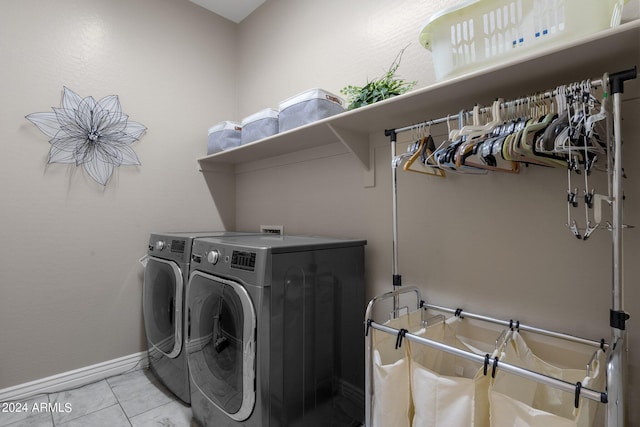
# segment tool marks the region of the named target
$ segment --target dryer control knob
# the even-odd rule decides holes
[[[207,258],[208,262],[214,265],[218,262],[220,256],[220,252],[218,250],[214,249],[207,254]]]
[[[166,244],[164,241],[160,240],[155,243],[155,249],[159,251],[165,250]]]

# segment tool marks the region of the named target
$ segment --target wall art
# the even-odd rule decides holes
[[[128,116],[122,112],[119,100],[117,95],[107,96],[96,102],[92,96],[82,97],[65,86],[60,109],[52,107],[53,112],[41,112],[29,114],[25,117],[34,124],[45,134],[51,138],[49,142],[51,145],[47,163],[58,163],[82,165],[92,179],[104,186],[109,182],[115,167],[123,165],[141,165],[138,157],[130,145],[141,138],[147,128],[141,124],[130,120]]]

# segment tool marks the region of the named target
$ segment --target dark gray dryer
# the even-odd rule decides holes
[[[255,426],[360,426],[364,420],[364,352],[363,319],[365,307],[364,288],[364,241],[294,236],[199,238],[194,244],[190,277],[187,289],[187,305],[191,327],[187,342],[193,416],[201,425],[220,427]]]
[[[189,272],[189,265],[194,239],[205,237],[246,234],[220,231],[218,232],[174,232],[152,233],[149,239],[147,263],[145,267],[143,289],[143,316],[148,346],[149,365],[151,370],[169,390],[186,403],[190,403],[190,396],[187,359],[184,349],[184,340],[187,331],[184,319],[184,299]]]

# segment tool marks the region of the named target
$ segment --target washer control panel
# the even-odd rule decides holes
[[[210,264],[215,265],[219,261],[220,255],[220,251],[216,249],[213,249],[207,253],[207,260]]]
[[[247,251],[234,250],[232,253],[231,263],[231,267],[234,268],[249,271],[254,271],[256,262],[256,253]]]
[[[157,256],[163,259],[189,263],[191,249],[190,251],[191,240],[184,238],[154,234],[152,234],[149,240],[148,249],[148,254],[152,256]]]

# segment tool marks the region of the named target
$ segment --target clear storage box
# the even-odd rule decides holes
[[[281,132],[328,117],[340,113],[344,111],[344,99],[322,89],[314,88],[287,99],[279,104],[280,113],[279,116],[279,131]]]
[[[241,144],[245,144],[277,134],[279,129],[279,121],[278,123],[279,111],[270,108],[268,108],[244,118],[242,121],[242,127]]]
[[[422,45],[432,51],[436,78],[439,81],[496,64],[504,60],[510,59],[564,42],[577,39],[607,28],[620,25],[623,6],[629,0],[469,0],[437,13],[423,26],[419,38]]]
[[[242,128],[239,123],[230,121],[225,121],[217,124],[210,128],[208,132],[208,147],[207,154],[211,154],[236,147],[241,144],[241,134]]]

